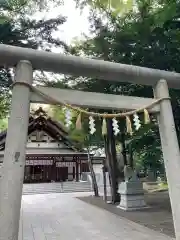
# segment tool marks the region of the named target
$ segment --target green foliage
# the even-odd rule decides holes
[[[4,101],[3,97],[2,100],[0,97],[0,119],[1,119],[7,116],[9,107],[8,101]]]
[[[139,131],[135,132],[134,136],[133,137],[128,143],[128,147],[130,147],[135,154],[135,163],[137,167],[138,168],[140,168],[158,170],[162,171],[163,169],[162,163],[163,163],[162,157],[162,153],[160,145],[160,139],[157,124],[152,123],[142,127]]]
[[[0,3],[0,24],[3,24],[14,20],[15,17],[16,19],[16,15],[18,15],[22,13],[27,7],[28,6],[34,2],[31,0],[1,0]]]
[[[86,6],[88,6],[93,9],[104,10],[109,11],[115,16],[119,15],[120,14],[124,14],[128,12],[132,9],[134,5],[134,1],[132,0],[96,0],[75,0],[76,3],[78,7],[82,8],[82,9]]]
[[[64,112],[63,108],[62,108],[58,106],[59,107],[55,106],[51,106],[50,109],[51,114],[53,119],[54,119],[63,123],[65,123],[65,119]]]
[[[8,124],[8,120],[6,119],[0,119],[0,132],[6,129],[7,129]]]
[[[96,130],[95,134],[90,136],[89,131],[89,118],[87,115],[83,115],[83,113],[81,117],[82,121],[82,130],[77,130],[76,127],[76,122],[78,115],[79,114],[75,111],[72,111],[72,124],[70,127],[69,132],[71,140],[77,142],[78,146],[82,148],[86,148],[89,146],[96,145],[94,146],[102,147],[104,146],[103,139],[101,131],[101,119],[96,119]],[[55,106],[51,106],[50,108],[51,110],[50,111],[53,119],[54,119],[61,122],[61,123],[65,124],[65,114],[64,109],[63,107]]]
[[[59,3],[60,0],[55,1],[55,0],[48,1],[44,0],[37,0],[39,1],[31,0],[9,0],[5,1],[0,1],[0,43],[17,46],[36,49],[39,48],[50,51],[52,47],[61,47],[67,50],[67,45],[59,38],[53,37],[53,32],[57,30],[59,26],[63,24],[66,20],[66,18],[60,15],[57,18],[45,20],[46,19],[35,20],[30,17],[32,8],[33,10],[36,6],[36,12],[43,5],[45,8],[48,4],[52,4],[54,2]],[[11,91],[10,87],[12,83],[12,70],[1,66],[0,71],[0,105],[1,115],[6,115],[8,111],[11,97]],[[4,17],[7,21],[1,21]]]
[[[23,14],[30,14],[35,12],[46,11],[44,10],[48,11],[49,10],[49,6],[53,6],[55,7],[61,5],[63,2],[63,0],[0,0],[0,14],[1,16],[5,16],[7,17],[6,20],[10,21],[14,19],[16,17],[17,13],[18,15]]]
[[[179,13],[180,7],[180,2],[176,0],[164,0],[154,1],[140,0],[136,2],[136,7],[126,14],[116,16],[102,7],[100,13],[95,15],[92,10],[91,23],[93,36],[78,44],[72,49],[72,53],[78,55],[84,54],[89,57],[127,64],[180,72],[180,35],[179,31],[180,27]],[[126,136],[132,146],[134,153],[137,157],[138,163],[144,166],[158,169],[162,167],[162,156],[157,126],[143,126],[139,132],[132,139]],[[119,83],[115,83],[111,81],[100,81],[96,79],[80,78],[76,80],[76,88],[86,91],[109,93],[149,97],[153,96],[152,88],[133,84]],[[180,139],[180,119],[179,115],[180,109],[180,91],[171,91],[172,103],[177,131],[179,141]]]
[[[81,149],[88,147],[87,137],[86,133],[82,130],[72,129],[74,130],[70,131],[70,135],[69,138],[74,142],[75,142],[77,147]]]

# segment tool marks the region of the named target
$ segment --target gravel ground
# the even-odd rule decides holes
[[[171,237],[175,237],[172,216],[171,209],[168,192],[156,192],[154,193],[146,193],[145,195],[145,199],[147,204],[150,208],[143,210],[140,211],[126,212],[122,210],[111,204],[107,204],[103,201],[102,197],[97,198],[92,196],[84,197],[80,197],[79,199],[85,202],[96,206],[104,209],[121,217],[123,217],[140,224],[156,231],[162,232],[163,233]]]

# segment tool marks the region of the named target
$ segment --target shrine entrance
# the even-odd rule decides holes
[[[56,181],[71,181],[75,180],[76,163],[74,162],[56,162]]]
[[[46,103],[51,104],[60,104],[75,109],[79,112],[103,118],[102,119],[105,124],[104,118],[125,117],[126,119],[128,133],[132,134],[131,120],[130,116],[140,112],[144,112],[147,118],[148,112],[156,113],[158,117],[158,122],[169,190],[176,237],[177,240],[180,240],[180,207],[179,203],[180,193],[179,177],[180,167],[180,153],[171,104],[168,87],[176,88],[180,89],[180,73],[161,71],[159,70],[108,62],[100,60],[80,58],[80,57],[50,53],[37,50],[8,46],[1,44],[0,49],[1,58],[0,61],[1,66],[6,66],[13,67],[17,64],[14,85],[12,93],[12,107],[6,139],[6,145],[0,183],[0,239],[3,240],[11,239],[18,240],[19,224],[22,191],[25,161],[25,149],[27,138],[27,131],[29,119],[29,108],[30,102]],[[152,86],[154,93],[154,98],[144,98],[85,92],[44,87],[33,87],[33,69],[78,76],[93,77],[97,79],[106,80],[119,81]],[[89,112],[79,107],[109,110],[124,111],[117,114],[104,114]],[[77,167],[76,178],[78,178],[80,170]],[[92,126],[91,133],[95,132]],[[103,131],[106,131],[104,123]]]
[[[56,181],[61,182],[67,181],[68,179],[68,167],[59,167],[57,168],[56,169]]]
[[[43,164],[42,164],[38,162],[32,162],[30,165],[28,161],[27,160],[26,163],[24,175],[24,183],[47,183],[52,181],[53,179],[53,164],[52,164],[47,161],[47,163]],[[27,163],[28,162],[28,165]]]
[[[82,171],[87,172],[89,171],[88,164],[87,166],[87,161],[84,162],[82,166],[81,165],[81,161],[76,160],[70,161],[65,161],[65,157],[53,156],[44,156],[44,160],[42,156],[27,156],[24,175],[24,183],[41,183],[69,181],[79,181],[81,176]],[[63,161],[57,160],[55,159],[63,159]]]

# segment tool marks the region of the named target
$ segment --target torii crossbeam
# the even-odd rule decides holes
[[[99,79],[111,81],[126,82],[131,82],[144,85],[155,86],[159,79],[164,79],[168,82],[168,86],[174,88],[180,88],[180,73],[165,71],[130,65],[115,63],[107,61],[92,59],[84,58],[76,56],[60,54],[61,53],[54,53],[36,50],[23,48],[0,44],[0,66],[14,66],[21,60],[26,60],[30,61],[34,69],[41,69],[49,72],[60,73],[78,76],[91,77],[95,77]]]

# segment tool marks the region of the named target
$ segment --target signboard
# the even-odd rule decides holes
[[[56,162],[56,167],[75,167],[76,165],[76,163],[74,162]]]
[[[33,156],[29,155],[31,156],[26,156],[26,160],[51,160],[49,159],[53,160],[53,157],[51,156]]]
[[[53,160],[46,160],[42,159],[44,160],[26,160],[26,166],[43,165],[52,165],[53,164]]]

